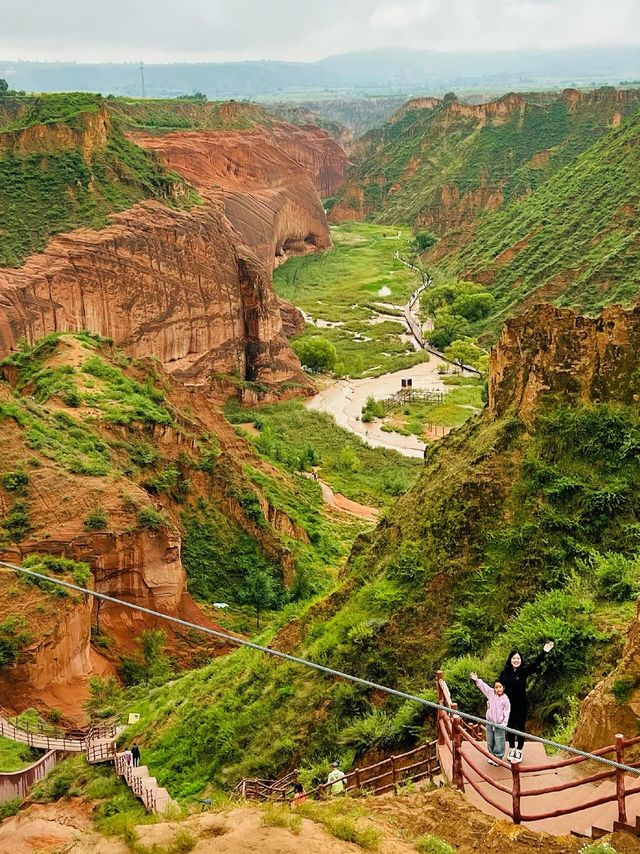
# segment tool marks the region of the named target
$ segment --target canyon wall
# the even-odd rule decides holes
[[[498,417],[512,411],[528,422],[535,414],[541,395],[554,394],[569,404],[617,402],[632,404],[640,402],[640,375],[637,370],[640,353],[640,306],[627,311],[618,306],[606,307],[598,317],[583,317],[569,310],[541,304],[506,322],[498,342],[491,352],[489,376],[489,409]]]
[[[255,128],[250,131],[191,131],[171,133],[161,136],[129,135],[140,145],[156,153],[166,167],[179,173],[207,199],[223,197],[226,215],[241,235],[244,243],[253,251],[269,271],[289,255],[325,249],[331,244],[326,218],[318,194],[330,195],[342,182],[347,158],[337,144],[324,131],[277,124],[271,128]]]
[[[23,336],[32,341],[50,332],[89,329],[111,338],[135,356],[155,355],[169,371],[191,382],[203,382],[210,370],[237,374],[246,379],[271,384],[294,382],[309,386],[284,336],[278,303],[268,275],[229,224],[220,205],[210,202],[189,212],[175,210],[149,200],[113,217],[112,225],[99,231],[79,229],[51,240],[44,253],[31,257],[22,268],[0,270],[0,355],[6,355]]]

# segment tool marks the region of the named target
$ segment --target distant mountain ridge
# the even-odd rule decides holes
[[[595,85],[640,79],[640,46],[606,47],[540,51],[476,51],[447,53],[429,50],[384,49],[335,55],[315,62],[246,61],[242,62],[153,64],[145,65],[145,94],[151,97],[169,97],[198,90],[214,98],[274,96],[286,93],[319,90],[394,90],[405,93],[424,91],[443,93],[449,89],[551,88],[569,85]],[[86,91],[138,96],[143,94],[139,63],[53,63],[0,60],[0,78],[5,78],[14,89],[30,91]]]

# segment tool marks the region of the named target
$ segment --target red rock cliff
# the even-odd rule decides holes
[[[144,147],[156,152],[167,167],[178,172],[208,199],[223,195],[226,215],[242,236],[243,240],[270,270],[289,254],[300,254],[330,247],[329,231],[318,192],[328,195],[340,184],[347,159],[337,144],[325,132],[286,125],[277,125],[273,128],[257,128],[247,132],[229,131],[190,131],[152,137],[135,134],[131,138]]]
[[[174,211],[156,202],[144,202],[113,218],[113,224],[99,231],[83,229],[53,238],[44,253],[32,257],[21,269],[0,269],[0,355],[6,355],[23,335],[31,341],[52,331],[88,329],[109,337],[136,356],[155,355],[171,373],[191,381],[202,380],[210,371],[237,372],[244,378],[270,384],[293,380],[308,385],[283,333],[279,307],[268,274],[231,227],[220,205],[213,202],[189,212]]]
[[[567,309],[561,309],[542,303],[513,319],[508,320],[490,357],[489,407],[498,417],[512,410],[526,421],[535,413],[540,396],[547,394],[559,395],[571,403],[616,401],[634,403],[640,401],[640,378],[637,367],[640,356],[640,306],[627,311],[618,306],[606,308],[598,317],[583,317]]]

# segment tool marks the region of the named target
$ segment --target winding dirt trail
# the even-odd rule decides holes
[[[361,504],[348,498],[340,493],[334,492],[329,484],[318,478],[315,478],[320,485],[324,502],[333,509],[373,523],[378,521],[379,513],[378,509],[374,507]],[[314,479],[313,474],[309,473],[304,473],[307,478]]]

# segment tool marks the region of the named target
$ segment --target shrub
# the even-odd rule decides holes
[[[630,698],[637,683],[637,680],[627,679],[615,680],[611,688],[611,692],[619,705],[624,705]]]
[[[593,843],[585,843],[579,850],[579,854],[617,854],[617,850],[613,846],[606,842],[597,842]]]
[[[377,418],[383,418],[385,414],[383,403],[381,401],[377,401],[373,396],[368,396],[362,411],[362,421],[366,422],[370,422]]]
[[[22,494],[25,492],[29,482],[29,476],[27,472],[23,470],[18,470],[16,471],[8,472],[2,475],[2,485],[6,490]]]
[[[22,800],[18,798],[0,803],[0,823],[7,818],[17,814],[22,804]]]
[[[598,557],[596,565],[596,578],[599,595],[604,599],[621,602],[634,598],[638,591],[638,581],[640,574],[640,561],[636,559],[629,559],[620,553],[611,552]]]
[[[353,449],[345,445],[340,451],[338,459],[340,467],[354,473],[359,471],[361,466],[359,458]]]
[[[45,575],[59,575],[69,577],[79,586],[86,587],[91,577],[90,569],[88,564],[58,556],[45,554],[32,554],[23,559],[22,566]],[[24,577],[46,590],[60,596],[64,596],[68,593],[61,586],[38,579],[34,579],[28,576]]]
[[[144,529],[153,530],[157,530],[168,524],[168,520],[164,514],[158,511],[153,506],[145,506],[140,509],[137,514],[137,518],[138,526]]]
[[[415,841],[415,849],[421,854],[455,854],[455,849],[448,843],[436,836],[429,834],[424,834]]]
[[[320,336],[312,336],[293,343],[293,348],[303,365],[312,371],[328,371],[333,369],[337,361],[337,352],[335,346],[328,340]]]
[[[0,667],[4,667],[14,663],[22,650],[33,638],[26,628],[27,624],[24,617],[16,614],[8,617],[0,623]]]
[[[21,542],[29,532],[31,528],[28,504],[24,501],[20,500],[15,502],[8,513],[0,520],[0,525],[4,530],[10,541],[17,543]]]
[[[101,531],[106,529],[108,525],[108,517],[106,512],[102,506],[97,506],[92,509],[86,517],[83,523],[83,528],[86,532],[95,531]]]

